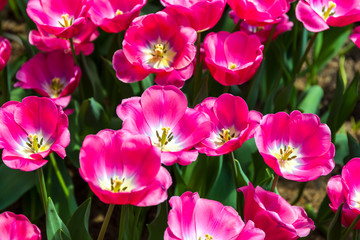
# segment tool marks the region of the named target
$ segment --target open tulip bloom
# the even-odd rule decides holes
[[[137,206],[150,206],[159,204],[167,199],[167,190],[172,183],[171,177],[167,170],[161,166],[160,153],[159,149],[153,146],[149,137],[141,135],[130,135],[124,131],[103,130],[95,135],[88,135],[84,141],[80,153],[80,174],[100,200],[108,204],[118,204],[122,205],[129,204]]]
[[[122,130],[127,131],[133,134],[141,134],[149,136],[154,146],[158,147],[161,151],[161,160],[163,164],[170,165],[177,163],[183,165],[187,165],[196,160],[198,155],[197,151],[192,149],[195,145],[204,139],[209,136],[211,130],[213,125],[205,115],[193,109],[187,107],[187,100],[184,94],[180,90],[173,86],[153,86],[144,91],[141,97],[134,97],[123,100],[121,104],[117,107],[117,114],[123,121],[123,125]]]
[[[5,67],[10,57],[11,53],[11,45],[9,41],[6,38],[0,37],[0,71]]]
[[[303,114],[298,111],[294,111],[289,114],[282,112],[267,115],[262,118],[259,129],[255,132],[255,142],[260,153],[263,157],[266,164],[270,166],[277,174],[287,179],[297,181],[310,181],[316,179],[320,176],[329,174],[335,166],[334,158],[335,152],[335,148],[331,141],[331,133],[329,128],[326,124],[322,124],[318,116],[314,114]]]
[[[359,200],[360,196],[360,177],[359,173],[360,169],[360,158],[353,158],[343,167],[341,175],[344,193],[348,205],[355,213],[360,214],[360,204]]]
[[[360,48],[360,26],[358,27],[356,27],[353,32],[353,33],[350,37],[350,38],[357,46],[358,47]]]
[[[23,171],[34,171],[48,162],[44,158],[50,153],[54,151],[62,158],[66,157],[65,147],[70,143],[70,134],[68,128],[68,118],[61,108],[56,106],[54,102],[47,98],[42,98],[30,96],[23,99],[22,102],[11,101],[4,104],[0,109],[0,147],[3,148],[2,157],[3,162],[10,168],[19,169]]]
[[[0,214],[0,239],[3,240],[41,240],[41,234],[39,228],[35,225],[31,224],[31,222],[25,216],[20,214],[18,215],[11,212],[5,212]]]

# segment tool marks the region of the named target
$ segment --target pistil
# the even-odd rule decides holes
[[[324,5],[322,9],[323,17],[325,21],[327,20],[329,16],[331,16],[335,14],[335,11],[331,11],[336,8],[336,3],[332,2],[334,1],[329,1],[327,10],[325,6]]]

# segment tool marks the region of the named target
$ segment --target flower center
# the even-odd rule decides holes
[[[154,143],[156,144],[154,145],[162,149],[173,139],[173,133],[171,132],[169,127],[163,127],[161,137],[158,131],[156,129],[156,135],[158,139],[158,143]]]
[[[117,175],[115,178],[116,179],[110,178],[111,191],[115,193],[121,192],[122,191],[126,191],[128,188],[128,186],[124,185],[125,181],[125,178],[122,178],[121,181]]]
[[[26,152],[35,153],[41,152],[46,150],[47,148],[45,144],[44,145],[44,140],[41,136],[40,141],[38,135],[34,134],[35,135],[29,134],[27,138],[26,144],[27,146],[25,150]]]
[[[203,240],[213,240],[213,237],[211,235],[207,234],[205,234],[205,239]],[[200,236],[198,240],[201,240],[201,238]]]
[[[123,11],[122,11],[118,9],[117,9],[115,13],[116,17],[118,15],[122,15],[123,13]]]
[[[147,49],[144,51],[145,55],[145,61],[153,67],[157,69],[164,68],[169,68],[171,63],[172,63],[174,58],[176,54],[170,47],[168,43],[161,43],[161,41],[156,42],[158,43],[152,45],[151,49]]]
[[[233,138],[237,137],[235,131],[233,131],[229,129],[225,129],[223,128],[221,132],[218,133],[218,137],[216,137],[215,141],[214,141],[216,145],[222,146],[224,144]]]
[[[64,84],[60,82],[60,78],[54,77],[56,78],[52,79],[50,86],[51,92],[51,94],[50,94],[52,98],[55,98],[59,97],[59,96],[62,91],[64,87]]]
[[[329,0],[328,5],[327,9],[324,5],[322,8],[322,16],[325,21],[327,20],[329,16],[331,16],[335,14],[336,3],[332,2],[334,1],[330,1]]]
[[[64,27],[68,27],[72,25],[73,23],[73,18],[72,16],[69,20],[69,16],[68,14],[65,14],[61,15],[61,20],[58,21],[61,26]]]
[[[236,68],[237,66],[237,65],[233,63],[229,63],[228,68],[228,69],[232,70]]]
[[[286,144],[283,149],[281,147],[280,150],[280,155],[279,153],[275,153],[275,157],[280,161],[289,161],[296,158],[297,157],[296,155],[292,156],[291,155],[294,151],[295,149],[289,146],[286,147]]]

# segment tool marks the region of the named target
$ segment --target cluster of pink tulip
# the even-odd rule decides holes
[[[76,62],[76,54],[90,55],[94,49],[94,42],[99,35],[97,27],[108,33],[125,32],[122,48],[114,53],[112,61],[117,78],[124,83],[131,83],[143,80],[150,74],[155,74],[155,85],[144,90],[142,95],[123,99],[116,109],[116,114],[122,121],[122,128],[118,130],[105,129],[94,135],[86,135],[80,151],[80,175],[99,199],[106,204],[117,205],[154,206],[168,200],[168,191],[174,181],[167,167],[177,164],[184,166],[191,164],[198,159],[199,154],[218,156],[230,154],[242,146],[245,141],[254,138],[258,150],[265,162],[276,174],[271,192],[249,182],[247,186],[238,186],[237,191],[243,193],[245,201],[243,219],[235,209],[216,201],[198,197],[198,193],[186,192],[179,196],[172,196],[169,201],[171,208],[168,214],[168,224],[163,239],[229,240],[250,239],[295,239],[306,236],[316,227],[303,208],[291,205],[274,191],[278,176],[294,181],[307,182],[329,174],[334,168],[335,147],[331,140],[331,130],[317,115],[296,110],[290,113],[282,112],[264,115],[258,111],[250,110],[243,98],[227,93],[214,97],[208,97],[193,107],[189,107],[188,98],[181,90],[187,80],[203,71],[202,66],[207,68],[214,79],[224,86],[240,85],[250,80],[256,73],[263,60],[264,44],[292,28],[293,24],[287,15],[293,1],[287,0],[262,1],[258,0],[161,0],[164,10],[139,17],[146,0],[61,0],[29,0],[26,12],[38,28],[29,33],[29,42],[42,51],[21,66],[16,75],[15,87],[33,90],[43,97],[29,96],[20,101],[8,101],[0,109],[0,142],[3,163],[10,168],[31,171],[39,169],[47,163],[46,157],[54,151],[63,159],[66,155],[65,149],[70,143],[68,116],[74,110],[66,108],[72,100],[71,95],[79,85],[82,73]],[[299,0],[295,10],[297,19],[311,32],[321,32],[332,26],[345,26],[360,20],[360,6],[358,0]],[[342,224],[348,227],[360,215],[360,158],[354,158],[343,168],[341,176],[332,177],[328,184],[328,194],[331,201],[330,208],[335,212],[343,202]],[[41,239],[40,230],[24,216],[5,212],[0,215],[0,239]],[[215,26],[223,14],[227,2],[232,10],[230,14],[236,25],[234,33],[223,31],[207,33],[200,50],[201,34]],[[4,68],[10,56],[10,43],[6,38],[0,38],[0,69]],[[350,38],[360,48],[360,27],[356,27]],[[360,222],[355,228],[360,228]]]

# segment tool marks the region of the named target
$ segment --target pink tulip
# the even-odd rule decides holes
[[[53,34],[61,38],[71,38],[79,34],[80,34],[86,23],[86,17],[92,0],[64,0],[60,1],[54,0],[29,0],[26,11],[29,17],[35,22],[37,26],[41,28],[50,34]]]
[[[6,65],[10,57],[11,53],[11,45],[9,41],[7,39],[0,36],[0,71],[5,68]]]
[[[23,171],[32,171],[44,166],[47,162],[44,158],[50,153],[54,151],[62,158],[66,157],[65,147],[70,143],[70,134],[68,128],[68,118],[61,108],[57,107],[53,101],[47,98],[41,98],[34,96],[30,96],[23,99],[22,102],[11,101],[4,104],[0,109],[0,148],[3,148],[2,157],[4,163],[9,167],[15,169],[19,169]]]
[[[288,12],[290,8],[290,2],[287,0],[265,0],[267,1],[261,0],[226,0],[230,6],[241,19],[245,20],[248,24],[256,26],[264,26],[268,24],[274,24],[279,22],[282,15]]]
[[[129,204],[137,206],[150,206],[159,204],[167,199],[167,190],[172,183],[171,177],[165,168],[161,166],[160,153],[159,149],[153,146],[149,137],[138,135],[130,135],[122,131],[107,130],[103,130],[95,135],[88,135],[84,141],[80,153],[80,174],[100,200],[108,204],[118,204],[122,205]]]
[[[337,211],[341,203],[344,203],[342,211],[342,217],[341,221],[344,226],[349,227],[356,217],[357,217],[358,213],[355,212],[349,208],[349,206],[346,201],[340,174],[331,178],[328,182],[327,187],[327,192],[331,203],[329,205],[332,211],[335,212]],[[360,229],[360,222],[358,222],[355,227],[355,229]]]
[[[134,97],[123,100],[121,104],[117,107],[117,114],[123,121],[123,125],[122,129],[133,134],[142,134],[150,137],[154,146],[157,146],[161,151],[161,160],[163,164],[170,165],[177,163],[183,165],[187,165],[196,160],[198,155],[197,150],[191,150],[195,145],[204,139],[209,136],[212,125],[205,115],[193,109],[187,107],[187,100],[184,94],[180,90],[173,86],[153,86],[144,91],[141,97]]]
[[[350,35],[350,39],[360,48],[360,25],[358,28],[357,26],[354,30],[352,35]]]
[[[200,104],[195,107],[195,109],[206,114],[215,126],[209,137],[204,140],[199,144],[195,146],[200,153],[204,153],[209,156],[217,156],[229,153],[241,147],[244,142],[253,137],[255,130],[258,126],[262,116],[258,111],[249,111],[246,102],[240,97],[229,94],[222,94],[220,97],[216,98],[211,97],[207,98]]]
[[[251,79],[257,70],[263,58],[263,46],[256,35],[248,36],[246,33],[242,32],[229,33],[224,31],[217,33],[211,33],[207,35],[204,41],[205,55],[205,60],[210,71],[215,80],[221,84],[227,86],[243,84],[244,83]]]
[[[119,50],[114,54],[113,61],[113,66],[120,81],[127,82],[133,82],[141,80],[151,73],[157,73],[155,80],[156,84],[165,85],[171,84],[181,88],[185,80],[189,79],[193,72],[193,60],[196,54],[196,47],[193,45],[196,39],[196,31],[189,27],[185,27],[186,19],[179,17],[175,18],[166,12],[162,11],[155,14],[150,14],[136,18],[126,32],[123,44],[123,50]]]
[[[226,0],[199,0],[195,1],[191,0],[160,0],[162,4],[166,7],[172,8],[181,13],[187,16],[190,21],[191,27],[195,29],[196,31],[200,32],[205,31],[211,28],[218,22],[221,17],[224,10],[226,4]]]
[[[2,10],[5,6],[7,4],[7,0],[1,0],[0,3],[0,10]]]
[[[33,89],[42,96],[49,97],[59,106],[63,107],[67,106],[71,98],[70,94],[74,92],[79,83],[81,72],[80,68],[75,64],[71,53],[66,54],[61,50],[47,53],[40,52],[22,66],[15,76],[19,81],[13,86],[28,89]]]
[[[94,23],[105,31],[112,33],[117,33],[127,29],[134,18],[139,16],[141,8],[146,4],[146,0],[109,0],[98,0],[93,3],[89,11],[89,16]]]
[[[244,213],[244,219],[247,221],[253,221],[256,227],[261,229],[266,233],[265,240],[289,240],[296,239],[307,236],[310,232],[310,230],[314,230],[315,226],[313,222],[306,214],[303,208],[296,206],[292,206],[283,198],[275,193],[263,190],[259,185],[255,189],[251,183],[247,186],[243,186],[237,190],[243,192],[245,198]]]
[[[299,1],[296,7],[296,16],[299,21],[303,23],[306,29],[312,32],[320,32],[330,28],[329,26],[339,27],[348,25],[354,22],[360,21],[360,8],[358,0],[349,0],[345,1],[341,0],[299,0]]]
[[[3,212],[0,216],[0,239],[3,240],[41,240],[41,234],[39,228],[35,225],[31,224],[31,223],[25,216],[21,214],[17,215],[11,212]]]
[[[314,114],[303,114],[298,111],[294,111],[289,114],[281,112],[264,116],[260,123],[260,128],[256,131],[255,138],[256,145],[266,164],[270,166],[277,174],[289,180],[302,181],[310,181],[316,179],[320,176],[329,174],[333,169],[335,165],[334,160],[335,150],[334,146],[331,142],[331,133],[329,128],[326,124],[322,124],[318,116]]]
[[[42,29],[38,25],[38,30],[31,30],[29,34],[29,41],[31,45],[35,45],[39,50],[48,52],[56,50],[63,50],[66,52],[71,52],[71,48],[70,41],[67,39],[57,37],[53,34],[51,34]],[[86,19],[84,27],[80,33],[76,35],[72,38],[74,43],[75,53],[78,55],[81,51],[84,55],[88,55],[92,53],[94,49],[94,45],[92,42],[99,36],[99,32],[96,30],[96,26],[88,19]]]
[[[234,240],[246,239],[259,240],[264,239],[265,235],[263,231],[254,227],[253,221],[246,222],[246,226],[236,211],[236,210],[231,207],[222,205],[221,203],[216,201],[200,198],[198,193],[185,192],[181,197],[175,196],[170,199],[169,203],[172,208],[169,213],[168,218],[168,227],[165,232],[164,236],[164,240],[188,240],[197,239],[209,240],[213,239]]]
[[[273,26],[275,26],[275,29],[271,40],[273,41],[274,40],[281,34],[292,29],[293,25],[293,22],[289,21],[289,17],[285,14],[283,14],[280,18],[279,22],[275,24],[271,24],[264,26],[254,26],[249,24],[245,21],[241,22],[240,27],[240,31],[243,31],[249,35],[253,34],[257,36],[261,42],[263,44],[264,44],[268,41],[272,31]],[[240,19],[233,10],[229,12],[230,18],[232,18],[235,24],[240,20]]]
[[[344,194],[346,199],[347,204],[356,214],[360,214],[360,204],[359,200],[360,194],[360,177],[359,173],[360,169],[360,158],[353,158],[343,167],[341,175]]]

